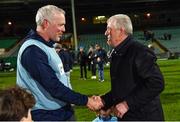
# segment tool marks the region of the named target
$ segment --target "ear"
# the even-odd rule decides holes
[[[43,29],[44,29],[48,28],[49,24],[49,21],[46,19],[44,19],[42,25]]]
[[[122,27],[119,29],[121,33],[125,31],[125,29],[126,28]]]

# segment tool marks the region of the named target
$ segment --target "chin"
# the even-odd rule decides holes
[[[60,40],[60,38],[58,37],[54,39],[55,42],[59,42]]]
[[[111,45],[111,44],[110,40],[107,40],[107,44],[110,45]]]

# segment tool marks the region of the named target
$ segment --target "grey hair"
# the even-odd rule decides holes
[[[54,13],[55,12],[59,12],[65,15],[65,11],[63,9],[56,7],[58,6],[51,5],[47,5],[45,6],[44,6],[38,9],[35,20],[37,25],[42,25],[44,19],[46,19],[50,21],[52,20]]]
[[[133,30],[132,23],[130,17],[124,14],[116,14],[118,15],[114,15],[110,17],[107,21],[107,22],[112,21],[113,21],[113,26],[117,29],[121,28],[122,27],[126,28],[125,29],[125,32],[129,35],[133,34]]]

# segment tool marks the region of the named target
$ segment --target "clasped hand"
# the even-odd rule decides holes
[[[118,104],[105,111],[103,110],[99,110],[98,113],[99,115],[104,116],[109,116],[110,114],[114,114],[116,116],[120,118],[122,118],[124,115],[129,109],[128,105],[127,105],[126,101],[122,101],[124,102],[121,102]]]
[[[87,106],[90,110],[95,111],[99,110],[100,109],[104,106],[102,99],[101,100],[100,96],[91,96],[93,97],[88,97],[88,101]]]
[[[112,113],[118,117],[122,118],[126,112],[127,112],[129,108],[126,102],[126,101],[121,102],[115,106],[111,108],[106,111],[105,111],[100,108],[104,107],[103,101],[100,96],[91,96],[93,97],[88,97],[88,101],[87,106],[90,110],[98,112],[99,115],[107,116],[111,114]]]

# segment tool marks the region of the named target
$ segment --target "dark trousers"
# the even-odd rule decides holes
[[[81,77],[82,79],[84,75],[84,78],[87,78],[87,74],[86,65],[81,65],[80,63],[80,69]]]
[[[88,61],[88,71],[91,71],[91,61]]]
[[[96,63],[92,64],[92,76],[96,76],[96,64],[94,64]]]

